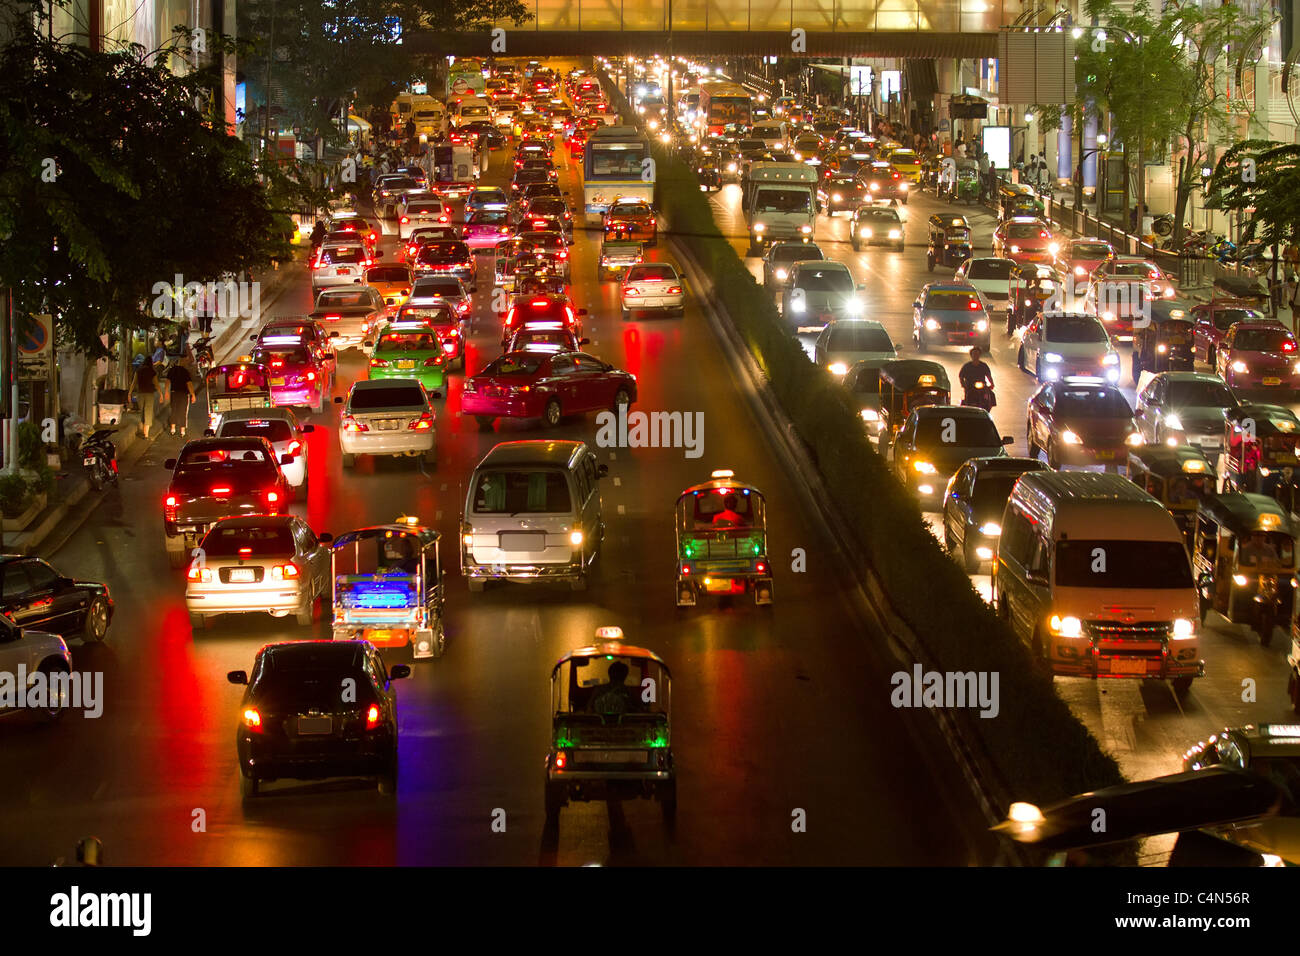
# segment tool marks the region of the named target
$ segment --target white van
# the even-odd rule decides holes
[[[438,138],[443,132],[446,116],[446,109],[443,104],[431,96],[418,96],[413,103],[412,116],[415,126],[416,136],[424,135],[432,139]]]
[[[765,147],[770,150],[783,150],[790,144],[790,134],[787,125],[781,121],[764,121],[752,125],[750,132],[750,137],[762,141]]]
[[[1172,679],[1175,690],[1184,693],[1205,670],[1198,654],[1198,605],[1192,570],[1181,529],[1161,503],[1129,480],[1117,474],[1047,471],[1026,473],[1016,482],[1003,514],[999,547],[993,566],[993,600],[998,613],[1029,646],[1035,658],[1054,674],[1100,678]]]
[[[454,104],[454,125],[462,126],[475,122],[492,122],[492,113],[490,101],[480,97],[467,97]]]
[[[596,560],[605,531],[598,482],[608,472],[583,441],[528,440],[499,443],[480,462],[471,476],[460,529],[462,571],[471,591],[482,591],[489,580],[524,582],[542,580],[568,581],[574,590],[584,590],[590,565]]]

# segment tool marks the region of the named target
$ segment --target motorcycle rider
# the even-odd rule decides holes
[[[963,405],[979,407],[989,410],[995,406],[996,402],[993,391],[994,385],[990,367],[982,359],[982,350],[977,346],[969,350],[970,360],[962,366],[959,372],[959,381],[963,389]]]

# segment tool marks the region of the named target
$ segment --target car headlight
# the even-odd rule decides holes
[[[871,423],[880,421],[879,414],[875,409],[869,408],[864,408],[860,410],[860,415],[863,421]]]
[[[1164,423],[1166,427],[1175,430],[1183,430],[1183,426],[1179,417],[1176,413],[1170,413],[1165,416]]]
[[[879,190],[879,184],[874,182],[869,185],[870,191],[874,192]]]
[[[584,538],[583,532],[579,530],[575,530],[569,535],[571,546],[578,547],[582,545]]]
[[[847,364],[843,362],[835,362],[828,365],[828,369],[833,375],[842,376],[846,374],[848,370]]]
[[[1143,445],[1145,440],[1140,432],[1135,431],[1126,438],[1126,444],[1135,447]]]
[[[846,311],[851,314],[857,314],[861,312],[863,305],[861,300],[855,297],[847,300],[845,304]]]
[[[788,271],[782,268],[778,268],[775,272],[776,278],[782,281],[786,280],[788,277]]]
[[[871,238],[873,234],[872,228],[868,227],[863,227],[860,231],[860,237],[865,238]]]
[[[1120,361],[1118,354],[1112,352],[1105,355],[1102,360],[1102,365],[1109,366],[1118,365]]]
[[[1248,365],[1243,361],[1237,360],[1232,362],[1231,367],[1234,372],[1243,373],[1248,372]]]
[[[1048,244],[1048,252],[1054,256],[1058,253],[1060,248],[1059,243],[1053,242]]]
[[[926,330],[933,331],[939,330],[940,324],[935,318],[926,318],[924,324]]]
[[[1300,362],[1297,362],[1293,367],[1293,373],[1300,374]]]
[[[921,460],[913,461],[913,466],[914,470],[921,474],[930,475],[937,474],[937,469],[932,463]]]
[[[1086,275],[1086,270],[1081,266],[1075,266],[1073,271],[1075,276],[1080,277]]]
[[[1239,574],[1235,574],[1232,579],[1234,584],[1239,587],[1246,587],[1249,583],[1249,578],[1245,575]]]
[[[727,171],[730,173],[735,173],[737,170],[737,164],[733,162],[727,164]]]
[[[1017,254],[1021,251],[1018,245],[1011,245],[1008,250],[1013,254]]]
[[[1063,361],[1063,357],[1057,353],[1052,353],[1044,353],[1043,358],[1045,362],[1055,364]]]
[[[842,194],[838,193],[834,193],[831,198],[833,202],[838,202],[842,201]]]
[[[753,228],[756,233],[760,233],[764,231],[766,227],[765,224],[760,222],[754,224]]]
[[[808,225],[801,226],[801,232],[805,234],[810,234],[812,231],[812,227]]]
[[[1195,635],[1195,625],[1192,620],[1184,618],[1179,618],[1174,620],[1171,632],[1174,639],[1179,640],[1192,639]]]
[[[893,239],[897,239],[902,237],[901,230],[895,229],[891,229],[888,234],[888,238]]]
[[[1067,429],[1062,431],[1060,438],[1065,444],[1074,445],[1078,445],[1082,443],[1081,438],[1071,430]]]
[[[903,181],[900,185],[901,191],[908,191],[909,187],[909,183]]]
[[[1082,622],[1078,617],[1053,615],[1049,622],[1051,630],[1062,637],[1075,638],[1082,636]]]
[[[798,313],[802,313],[806,311],[806,307],[805,303],[802,299],[791,301],[790,307],[793,312]]]
[[[988,329],[988,321],[985,319],[976,320],[975,327],[976,331],[983,332]]]
[[[999,523],[990,521],[981,525],[979,529],[980,533],[986,536],[1000,536],[1001,529]]]

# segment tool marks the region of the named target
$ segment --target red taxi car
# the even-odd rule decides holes
[[[1039,219],[1027,217],[1015,217],[1004,221],[995,230],[993,238],[993,248],[995,256],[1011,259],[1019,264],[1034,263],[1051,263],[1060,251],[1060,245],[1053,236],[1048,225]]]
[[[604,235],[608,238],[617,237],[640,242],[652,246],[657,243],[657,220],[652,206],[646,200],[617,200],[610,207],[604,217]]]
[[[1295,335],[1281,323],[1273,320],[1239,322],[1230,327],[1217,349],[1215,368],[1220,377],[1234,390],[1269,389],[1294,393],[1300,389],[1300,352]]]
[[[1057,269],[1075,286],[1082,286],[1084,293],[1091,276],[1107,261],[1114,258],[1116,254],[1113,247],[1110,243],[1095,237],[1070,239],[1064,242],[1056,258]]]
[[[462,396],[462,411],[474,416],[482,428],[491,428],[497,417],[539,419],[547,426],[556,426],[565,415],[613,409],[636,401],[637,389],[636,377],[585,353],[524,351],[505,354],[492,362],[478,374],[466,380]]]
[[[568,148],[571,158],[580,159],[584,157],[588,134],[584,129],[576,129],[568,138]]]
[[[1173,298],[1176,292],[1171,279],[1155,263],[1136,257],[1117,257],[1104,261],[1095,272],[1085,297],[1084,310],[1101,318],[1109,333],[1118,341],[1132,341],[1135,322],[1149,323],[1151,319],[1151,300],[1158,298]]]
[[[581,336],[581,317],[587,314],[587,309],[576,309],[567,295],[558,294],[516,296],[509,308],[503,321],[502,336],[503,348],[518,330],[539,323],[560,323],[563,328],[570,330],[576,335]]]
[[[271,399],[274,406],[307,406],[317,413],[322,411],[328,397],[330,373],[314,352],[295,335],[277,336],[265,336],[253,352],[252,362],[268,367]]]
[[[1191,317],[1194,323],[1194,358],[1204,361],[1211,365],[1215,365],[1218,348],[1230,328],[1238,322],[1263,322],[1268,317],[1248,303],[1240,300],[1218,298],[1191,308]]]

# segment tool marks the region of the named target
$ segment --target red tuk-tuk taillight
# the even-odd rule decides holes
[[[368,731],[378,729],[382,723],[382,713],[379,707],[372,703],[367,709],[365,717],[365,729]]]

